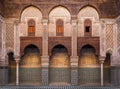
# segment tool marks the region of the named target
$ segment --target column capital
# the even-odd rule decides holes
[[[48,23],[48,19],[43,19],[42,22],[43,25],[47,25]]]
[[[73,26],[77,25],[78,21],[77,19],[73,19],[72,21],[71,19],[71,23]]]
[[[105,56],[100,56],[99,58],[100,64],[103,64],[105,60]]]
[[[19,64],[20,58],[20,56],[15,55],[14,57],[17,64],[18,62]]]

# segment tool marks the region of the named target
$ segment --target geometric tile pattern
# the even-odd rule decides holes
[[[39,83],[40,85],[41,81],[41,68],[20,68],[20,83]]]
[[[89,83],[99,84],[100,82],[100,68],[79,68],[78,70],[79,74],[78,72],[79,76],[78,79],[79,77],[79,84],[88,84],[86,83],[90,84]]]
[[[50,76],[50,78],[49,79],[51,80],[49,80],[50,84],[57,83],[70,83],[70,68],[50,68],[50,74],[49,72]]]
[[[5,67],[0,66],[0,86],[2,84],[3,85],[7,83],[8,81],[8,69],[9,68]],[[0,89],[1,89],[1,88],[0,87]]]
[[[9,74],[9,83],[15,83],[16,79],[15,75],[16,77],[16,68],[8,68]]]
[[[76,66],[75,68],[71,68],[71,84],[73,85],[77,85],[78,83],[78,68]]]
[[[13,23],[6,23],[6,48],[10,48],[14,49],[14,27]]]
[[[104,83],[110,83],[110,68],[104,68]]]
[[[105,36],[107,37],[105,37],[106,43],[106,51],[108,48],[112,48],[113,50],[113,24],[106,24]]]
[[[42,83],[43,87],[44,86],[49,84],[49,80],[48,82],[49,78],[48,68],[42,67],[41,71]]]

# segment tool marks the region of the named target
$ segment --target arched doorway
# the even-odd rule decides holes
[[[68,53],[67,48],[62,45],[59,45],[55,46],[52,50],[52,54],[50,58],[50,73],[49,71],[50,78],[49,76],[50,82],[49,80],[51,86],[52,85],[68,85],[70,82],[70,59]]]
[[[79,76],[79,84],[82,85],[86,85],[84,86],[88,85],[92,86],[92,85],[96,86],[94,85],[99,85],[100,83],[100,67],[98,59],[96,55],[95,56],[96,51],[95,48],[90,45],[86,45],[84,46],[83,46],[80,52],[80,56],[78,66],[79,64],[79,70],[78,68]]]
[[[30,44],[32,45],[28,45],[24,50],[24,54],[21,59],[20,66],[20,83],[24,85],[25,84],[29,84],[27,85],[32,84],[37,85],[41,84],[41,62],[40,51],[37,46]]]
[[[110,85],[110,81],[111,71],[109,70],[111,70],[110,66],[111,58],[111,53],[107,52],[106,55],[106,57],[104,63],[104,84],[106,85]]]
[[[15,78],[16,74],[16,63],[14,59],[14,53],[12,52],[10,52],[6,55],[8,55],[8,59],[9,65],[8,64],[9,68],[8,76],[9,74],[8,83],[11,84],[15,84],[16,80],[16,76]]]

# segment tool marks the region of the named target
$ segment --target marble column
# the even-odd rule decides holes
[[[48,49],[48,20],[47,19],[43,19],[42,24],[43,22],[43,31],[42,44],[42,49],[43,47],[42,51],[42,55],[41,59],[42,63],[42,84],[44,85],[48,85],[48,83],[49,79],[48,81],[49,77],[48,79],[49,73],[48,72],[49,62]]]
[[[77,49],[77,20],[76,19],[71,21],[73,22],[71,23],[72,25],[72,42],[71,40],[72,48],[71,61],[71,85],[77,85],[78,83],[78,62]]]
[[[18,56],[13,57],[15,58],[16,64],[16,85],[19,85],[19,65],[20,57]]]
[[[105,85],[104,84],[104,75],[103,77],[104,71],[103,73],[104,69],[103,71],[103,65],[105,58],[104,56],[101,56],[99,60],[101,65],[101,86]]]

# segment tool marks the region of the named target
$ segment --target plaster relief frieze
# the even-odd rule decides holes
[[[105,24],[114,24],[115,23],[115,19],[102,19],[100,20],[104,21]]]

